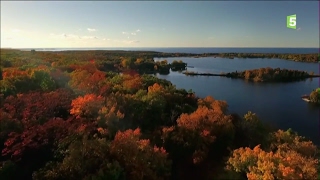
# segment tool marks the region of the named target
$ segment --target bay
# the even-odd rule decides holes
[[[169,75],[163,75],[157,74],[157,77],[171,81],[178,88],[191,89],[200,97],[213,96],[215,99],[227,101],[230,113],[237,113],[243,116],[247,111],[251,111],[257,114],[262,121],[281,129],[286,129],[291,128],[296,131],[301,135],[313,140],[316,144],[320,144],[320,126],[319,107],[307,103],[301,100],[301,95],[310,93],[311,91],[319,86],[319,78],[309,79],[304,81],[285,83],[258,83],[250,82],[240,79],[232,79],[224,77],[192,76],[187,76],[181,73],[171,71]],[[178,58],[155,58],[155,61],[167,59],[169,63],[175,60],[182,60],[195,68],[188,68],[188,71],[216,73],[238,71],[267,67],[292,69],[310,72],[311,71],[318,73],[319,65],[315,63],[306,63],[277,59],[237,59],[217,58],[209,57],[199,58],[182,57]]]

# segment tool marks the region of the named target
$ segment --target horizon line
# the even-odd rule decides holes
[[[15,48],[9,47],[0,47],[0,49],[86,49],[103,48],[113,48],[111,49],[120,48],[318,48],[320,51],[320,47],[19,47]]]

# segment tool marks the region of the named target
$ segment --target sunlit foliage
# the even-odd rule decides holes
[[[266,179],[281,179],[285,180],[294,179],[317,179],[317,166],[318,160],[314,158],[305,156],[293,150],[284,151],[278,150],[275,152],[268,152],[264,151],[257,145],[254,149],[246,148],[241,148],[233,151],[232,157],[228,160],[229,168],[234,170],[237,172],[246,173],[246,175],[249,180]]]
[[[85,96],[81,97],[81,96],[73,100],[72,101],[71,105],[72,107],[70,111],[70,114],[75,115],[81,117],[95,117],[97,116],[99,111],[102,107],[104,101],[103,97],[94,95],[95,94],[86,94]]]

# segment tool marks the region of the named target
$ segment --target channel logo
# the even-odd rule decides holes
[[[287,28],[294,29],[296,29],[296,23],[297,25],[296,18],[296,14],[292,15],[287,16]]]

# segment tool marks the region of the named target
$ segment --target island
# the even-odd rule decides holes
[[[320,88],[318,88],[314,90],[308,95],[304,95],[300,98],[303,98],[301,99],[307,102],[309,102],[313,104],[320,105]]]
[[[183,72],[183,74],[191,76],[201,75],[202,76],[222,76],[232,78],[238,78],[250,81],[257,82],[284,82],[299,81],[307,78],[311,78],[320,77],[320,75],[316,75],[312,73],[309,74],[308,72],[304,71],[293,70],[276,68],[275,69],[268,67],[266,68],[254,69],[252,70],[238,71],[227,73],[214,74],[212,73],[199,73],[187,71]]]

